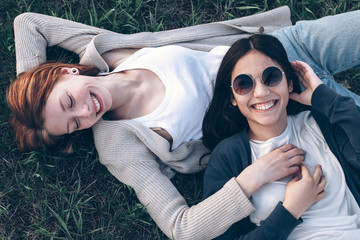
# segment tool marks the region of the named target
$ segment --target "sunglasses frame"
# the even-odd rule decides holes
[[[245,96],[249,94],[254,90],[255,86],[255,78],[261,77],[261,83],[264,85],[269,88],[274,88],[279,86],[283,80],[284,78],[284,74],[285,74],[279,67],[275,66],[267,66],[263,71],[260,76],[256,76],[254,77],[248,74],[240,74],[236,76],[230,87],[231,87],[236,94],[240,96]],[[234,81],[241,75],[245,75],[249,77],[253,81],[253,85],[251,90],[248,93],[244,94],[240,94],[236,92],[233,86]],[[281,81],[275,86],[271,87],[265,84],[264,84],[263,77],[264,72],[270,68],[274,68],[278,69],[281,73]]]

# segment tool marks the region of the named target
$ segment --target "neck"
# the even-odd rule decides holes
[[[160,103],[165,95],[165,87],[160,79],[151,71],[135,69],[137,70],[129,70],[114,74],[114,77],[109,76],[109,83],[107,85],[112,97],[113,103],[109,113],[109,118],[118,120],[121,119],[131,119],[145,115],[153,111]]]
[[[282,134],[285,130],[287,126],[287,116],[285,115],[286,116],[277,122],[271,125],[263,125],[251,123],[249,121],[249,128],[248,135],[249,139],[254,140],[265,141],[274,137],[276,137]]]
[[[104,85],[110,93],[112,100],[112,105],[109,111],[110,116],[112,115],[111,111],[112,112],[120,110],[122,113],[126,109],[129,104],[134,101],[139,92],[138,90],[142,82],[138,80],[137,76],[126,71],[122,72],[110,74],[104,77],[101,81],[103,81]]]

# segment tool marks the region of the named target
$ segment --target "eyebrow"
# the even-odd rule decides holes
[[[64,106],[61,100],[61,96],[59,99],[59,103],[61,107],[64,112],[66,111]],[[67,133],[69,133],[69,122],[67,122]]]

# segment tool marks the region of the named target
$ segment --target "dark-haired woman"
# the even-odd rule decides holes
[[[357,239],[360,233],[360,184],[351,168],[360,169],[360,111],[352,98],[339,95],[324,84],[315,74],[309,65],[300,61],[289,63],[285,50],[278,39],[268,35],[254,35],[246,39],[242,39],[236,42],[225,55],[219,70],[215,84],[214,95],[204,119],[203,126],[204,144],[212,148],[214,140],[220,141],[212,152],[204,177],[204,197],[209,197],[220,189],[230,179],[236,178],[247,197],[251,198],[255,211],[248,217],[233,225],[225,234],[221,235],[218,239],[353,239]],[[300,164],[296,164],[296,155],[288,157],[288,165],[280,164],[276,161],[292,144],[305,151],[304,161]],[[294,168],[299,171],[295,174],[271,179],[275,174],[257,174],[258,169],[272,169],[272,172],[281,172]],[[311,111],[302,108],[302,104],[311,107]],[[305,89],[301,94],[299,80]]]

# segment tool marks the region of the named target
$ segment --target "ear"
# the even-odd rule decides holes
[[[66,68],[61,68],[61,74],[68,74],[75,75],[79,75],[79,70],[76,68],[70,68],[64,67]]]
[[[231,102],[234,107],[238,106],[237,105],[237,103],[233,95],[231,97]]]
[[[289,93],[291,93],[293,90],[293,82],[291,79],[290,82],[288,86]]]
[[[60,70],[61,74],[71,74],[71,68],[63,67],[65,68],[61,68],[61,72]]]

